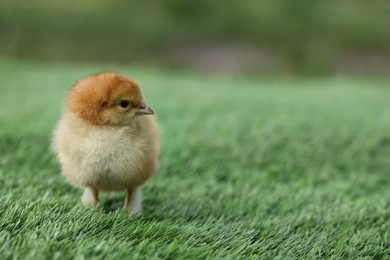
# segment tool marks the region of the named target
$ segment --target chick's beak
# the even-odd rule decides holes
[[[143,101],[141,101],[137,112],[136,111],[136,115],[141,115],[154,114],[154,111]]]

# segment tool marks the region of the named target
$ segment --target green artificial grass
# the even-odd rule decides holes
[[[0,259],[192,259],[325,258],[330,259],[389,258],[390,252],[390,89],[388,80],[348,78],[299,79],[253,78],[203,75],[187,73],[161,72],[139,68],[96,65],[82,65],[46,64],[0,60]],[[120,210],[125,194],[118,193],[102,194],[100,214],[90,207],[83,207],[80,202],[81,191],[69,185],[60,174],[59,166],[49,147],[51,133],[60,115],[66,91],[77,79],[102,70],[113,70],[135,77],[140,83],[147,101],[156,112],[162,129],[162,161],[160,173],[144,186],[144,210],[141,215],[131,216]]]

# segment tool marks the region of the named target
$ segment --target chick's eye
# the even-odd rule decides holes
[[[130,102],[126,100],[122,100],[119,102],[119,106],[123,108],[127,108],[129,106]]]

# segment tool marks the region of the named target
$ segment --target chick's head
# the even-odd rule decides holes
[[[110,72],[104,72],[84,78],[77,82],[71,89],[69,93],[66,106],[69,111],[75,114],[80,118],[87,121],[92,124],[97,125],[124,125],[131,124],[135,117],[141,115],[153,114],[153,110],[144,103],[141,91],[137,83],[133,80],[116,73]]]

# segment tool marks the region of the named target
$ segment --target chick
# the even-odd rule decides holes
[[[99,191],[126,191],[126,198],[123,207],[133,212],[139,212],[141,208],[141,195],[140,186],[157,172],[159,165],[160,142],[158,125],[152,109],[144,103],[140,88],[134,80],[112,72],[104,72],[81,79],[75,84],[69,92],[63,114],[54,132],[52,145],[61,165],[62,173],[71,184],[85,189],[81,199],[84,204],[98,205]]]

